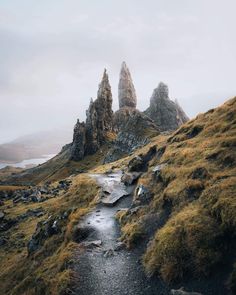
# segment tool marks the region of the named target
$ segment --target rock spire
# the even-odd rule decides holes
[[[150,105],[148,109],[144,113],[150,117],[154,121],[161,131],[167,131],[176,130],[179,126],[188,121],[188,117],[178,103],[176,103],[169,98],[169,90],[167,85],[162,82],[160,82],[157,88],[155,88],[151,97],[150,101]]]
[[[124,107],[136,108],[137,102],[136,94],[134,86],[132,80],[130,72],[125,62],[123,62],[121,67],[119,83],[118,87],[118,91],[119,107],[120,109]]]
[[[87,155],[95,153],[105,141],[107,132],[112,131],[113,125],[112,97],[111,88],[106,70],[104,70],[104,74],[97,93],[97,98],[95,101],[91,100],[88,110],[86,112],[86,122],[79,123],[79,119],[75,126],[73,140],[71,148],[71,160],[79,160],[83,159],[85,155]]]

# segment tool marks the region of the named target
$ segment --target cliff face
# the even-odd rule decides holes
[[[102,80],[102,82],[100,83],[97,95],[97,99],[94,101],[91,100],[89,108],[86,113],[87,116],[86,121],[81,123],[78,121],[75,126],[73,140],[71,148],[71,159],[77,161],[83,159],[85,155],[94,154],[106,140],[106,136],[107,132],[112,131],[113,127],[112,95],[110,86],[108,76],[105,69]]]
[[[171,131],[175,130],[179,127],[184,123],[188,121],[188,117],[187,116],[177,102],[173,102],[169,97],[169,93],[168,86],[162,82],[160,82],[157,88],[154,90],[150,100],[150,105],[148,109],[144,113],[148,116],[154,121],[161,131]]]

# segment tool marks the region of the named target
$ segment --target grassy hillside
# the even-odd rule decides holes
[[[8,187],[2,185],[2,190],[12,190],[22,188],[9,185],[38,184],[49,180],[52,186],[58,186],[58,180],[68,177],[71,184],[67,191],[60,191],[56,197],[50,197],[42,203],[12,203],[12,200],[6,200],[0,209],[4,211],[7,217],[14,220],[29,210],[34,210],[42,206],[43,216],[22,218],[6,232],[7,244],[0,247],[0,258],[2,269],[0,276],[0,289],[4,295],[17,294],[63,294],[73,275],[70,269],[71,259],[75,250],[78,246],[73,240],[73,233],[80,218],[94,206],[98,190],[96,183],[88,177],[87,173],[78,173],[85,171],[103,173],[113,169],[129,170],[138,156],[146,161],[146,169],[140,169],[140,165],[136,165],[136,171],[143,170],[137,184],[142,186],[147,190],[148,198],[139,204],[135,203],[138,198],[138,190],[135,194],[132,210],[121,211],[117,216],[122,226],[122,239],[129,248],[142,244],[144,251],[142,261],[148,275],[159,275],[168,283],[177,282],[190,277],[209,277],[213,274],[225,272],[220,278],[222,284],[226,282],[231,291],[236,293],[236,244],[235,240],[236,226],[236,97],[215,110],[211,110],[184,125],[171,135],[160,135],[151,139],[150,143],[129,156],[112,163],[100,165],[109,147],[104,146],[98,153],[79,162],[68,162],[65,150],[55,158],[38,167],[24,171],[18,175],[8,178]],[[30,239],[35,232],[38,222],[47,220],[50,224],[50,220],[59,220],[60,231],[40,242],[40,248],[35,252],[28,255],[27,246]],[[149,158],[150,149],[156,152]]]
[[[130,211],[120,213],[117,217],[121,220],[123,234],[122,238],[130,248],[136,244],[141,237],[151,241],[146,246],[143,262],[148,275],[158,274],[167,282],[177,281],[188,276],[208,276],[213,272],[219,271],[221,267],[226,266],[229,277],[228,284],[234,292],[236,287],[235,275],[236,271],[233,272],[233,261],[236,261],[236,245],[235,241],[236,229],[236,97],[215,110],[211,110],[184,125],[165,141],[161,143],[158,138],[155,143],[157,147],[157,154],[149,163],[148,171],[142,175],[138,182],[146,187],[150,192],[152,198],[149,204],[138,208],[135,214],[130,214]],[[164,163],[159,173],[155,175],[152,168]],[[149,229],[154,223],[154,228],[151,233]],[[163,150],[163,154],[158,153],[158,150]]]
[[[0,252],[1,269],[0,276],[0,294],[8,295],[17,294],[53,294],[58,295],[65,291],[73,275],[72,271],[69,268],[75,249],[79,246],[73,240],[73,233],[81,217],[87,213],[95,205],[96,197],[98,190],[96,183],[85,174],[70,178],[71,185],[68,191],[59,193],[57,197],[49,197],[45,202],[39,203],[24,203],[20,202],[15,204],[11,200],[5,201],[1,208],[5,213],[8,219],[17,220],[16,224],[12,226],[9,230],[2,233],[1,237],[6,239],[6,244],[0,246]],[[42,228],[38,236],[40,246],[37,251],[29,254],[27,250],[27,246],[32,236],[36,231],[38,223],[52,220],[58,220],[58,231],[46,238],[44,236],[44,228],[41,223]],[[30,215],[23,218],[24,215],[34,210],[39,210],[43,212],[43,216],[38,216]],[[58,183],[53,183],[54,186]]]

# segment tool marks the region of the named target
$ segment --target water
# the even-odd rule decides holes
[[[14,167],[27,168],[27,166],[31,166],[32,165],[36,166],[43,163],[47,161],[55,156],[55,154],[51,154],[47,155],[42,156],[44,157],[39,158],[35,158],[24,160],[20,162],[16,163],[4,163],[0,162],[0,169],[5,168],[3,167],[9,166]]]

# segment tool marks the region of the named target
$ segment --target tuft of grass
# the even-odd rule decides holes
[[[122,233],[121,240],[125,242],[126,246],[130,249],[131,248],[143,237],[144,233],[142,226],[142,225],[140,222],[136,221],[137,222],[129,223],[125,224],[122,228]]]
[[[221,257],[220,253],[217,249],[217,241],[222,233],[214,219],[209,216],[205,210],[196,204],[191,204],[169,220],[155,235],[154,239],[145,254],[143,260],[148,274],[151,275],[156,272],[160,273],[164,280],[168,281],[168,282],[183,278],[183,276],[189,272],[197,274],[208,274],[212,267],[216,265]]]

